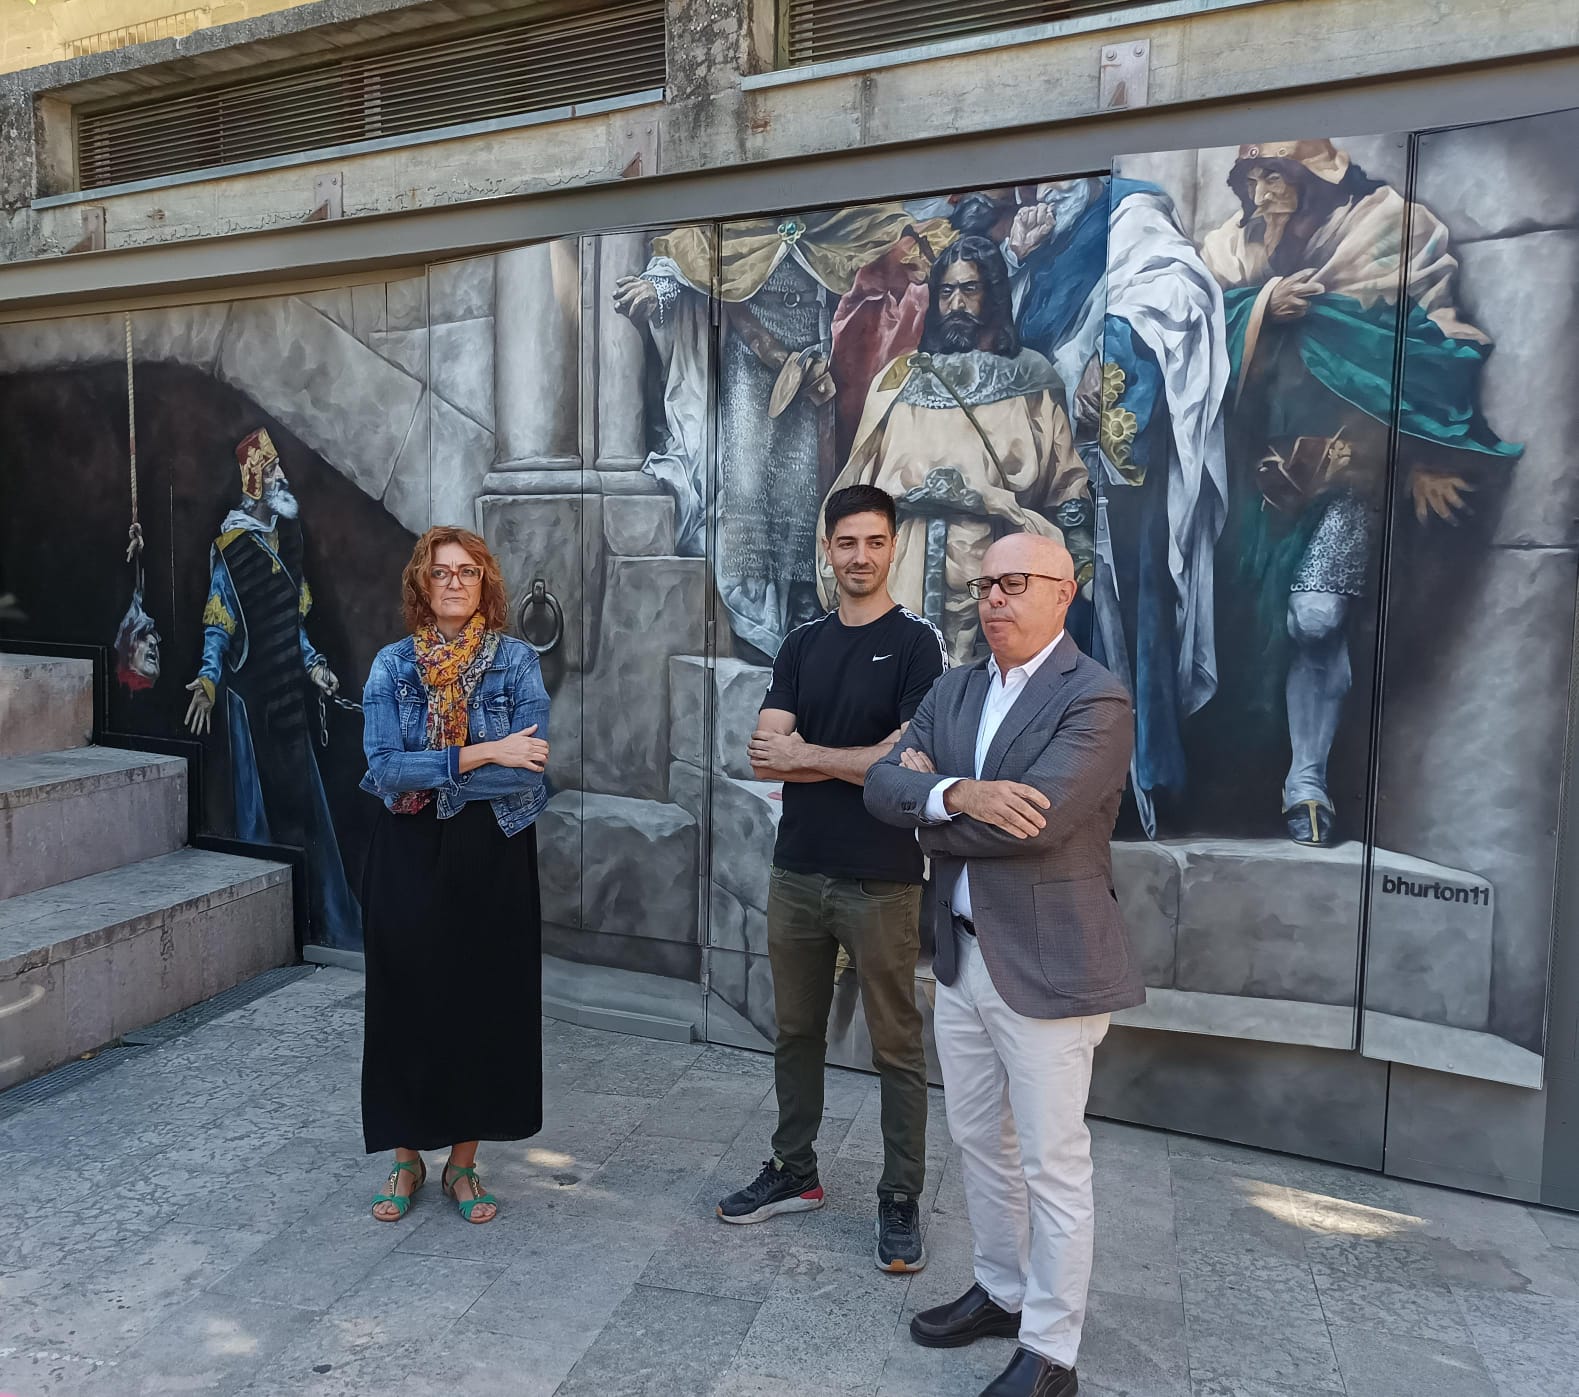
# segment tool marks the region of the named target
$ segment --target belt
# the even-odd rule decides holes
[[[954,924],[968,935],[974,938],[977,935],[973,920],[957,915],[952,916]]]

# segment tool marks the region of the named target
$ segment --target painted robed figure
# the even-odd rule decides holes
[[[1220,599],[1236,606],[1232,630],[1256,637],[1250,663],[1262,681],[1253,706],[1264,719],[1285,708],[1291,756],[1281,806],[1290,837],[1301,844],[1326,845],[1337,841],[1326,767],[1352,681],[1348,629],[1353,604],[1372,589],[1387,477],[1389,432],[1396,406],[1399,474],[1420,524],[1454,519],[1470,492],[1498,482],[1518,448],[1500,441],[1478,408],[1480,377],[1491,343],[1456,307],[1456,263],[1445,227],[1431,212],[1365,172],[1327,139],[1241,145],[1227,179],[1242,208],[1204,239],[1202,257],[1223,288],[1230,366],[1227,404],[1231,510],[1219,553]],[[1394,372],[1403,334],[1403,380]]]
[[[305,623],[313,597],[303,572],[299,509],[268,431],[259,428],[237,445],[242,499],[225,518],[210,551],[210,583],[203,614],[203,660],[198,676],[187,687],[192,695],[185,722],[195,735],[209,732],[214,707],[223,700],[232,776],[236,836],[244,840],[300,846],[306,851],[310,910],[316,938],[331,947],[353,948],[361,944],[360,910],[347,882],[311,739],[308,684],[328,697],[338,692],[339,681],[308,639]]]

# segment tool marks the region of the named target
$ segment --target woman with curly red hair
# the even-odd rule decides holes
[[[394,1149],[394,1167],[372,1210],[379,1220],[400,1220],[427,1176],[421,1151],[450,1147],[441,1185],[470,1223],[487,1223],[498,1211],[475,1169],[478,1141],[526,1139],[542,1128],[540,910],[534,823],[544,805],[549,703],[535,650],[504,632],[509,607],[500,569],[481,537],[458,527],[438,527],[420,537],[402,577],[405,620],[411,634],[378,652],[364,689],[366,772],[361,788],[384,802],[367,858],[362,897],[367,987],[362,1092],[364,1135],[368,1154]]]

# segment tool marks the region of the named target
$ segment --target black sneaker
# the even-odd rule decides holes
[[[779,1214],[820,1209],[824,1203],[824,1193],[815,1171],[807,1176],[796,1176],[784,1170],[776,1159],[769,1159],[753,1183],[723,1199],[716,1207],[717,1216],[727,1224],[748,1224],[764,1221]]]
[[[897,1198],[880,1198],[877,1231],[876,1266],[883,1271],[901,1273],[920,1271],[926,1264],[926,1255],[921,1236],[918,1205],[913,1199]]]

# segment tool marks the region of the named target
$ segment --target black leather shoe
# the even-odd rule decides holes
[[[980,1338],[992,1336],[1017,1337],[1020,1325],[1020,1314],[1008,1312],[994,1302],[979,1284],[973,1284],[965,1294],[955,1301],[920,1312],[911,1320],[910,1331],[914,1342],[925,1347],[948,1348],[967,1346]]]
[[[981,1392],[980,1397],[1074,1397],[1078,1390],[1078,1381],[1075,1370],[1064,1368],[1024,1348],[1018,1348],[1006,1369]]]

